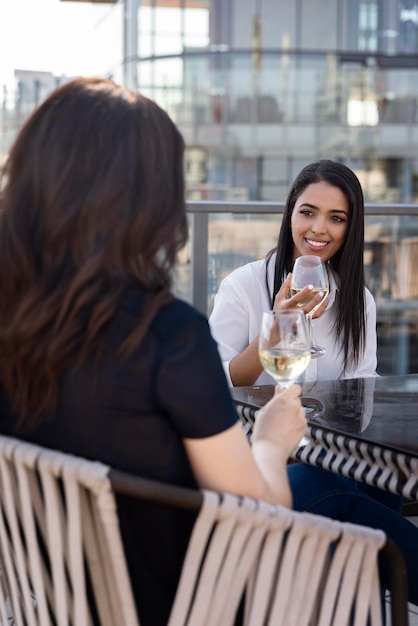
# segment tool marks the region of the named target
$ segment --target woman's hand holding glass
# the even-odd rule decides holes
[[[325,350],[320,346],[312,345],[312,320],[321,316],[326,309],[328,303],[329,285],[329,280],[325,264],[320,258],[313,256],[308,256],[298,257],[295,262],[293,270],[287,277],[275,297],[274,306],[274,310],[284,310],[297,307],[305,313],[308,323],[308,328],[311,341],[311,358],[317,358],[325,354]],[[309,274],[306,273],[304,263],[308,263]],[[312,267],[310,260],[316,264]]]
[[[317,295],[316,302],[306,315],[311,341],[311,357],[316,358],[325,355],[325,349],[321,346],[313,344],[312,337],[312,318],[317,309],[319,309],[321,302],[326,300],[329,293],[329,281],[327,269],[325,264],[320,257],[313,255],[307,255],[296,258],[293,268],[290,288],[291,296],[299,295],[308,285],[310,291],[305,300],[300,301],[300,307],[314,300]]]
[[[311,360],[311,342],[303,309],[281,309],[274,311],[263,312],[262,323],[259,338],[259,358],[264,369],[269,374],[283,387],[289,387],[305,370]],[[303,397],[302,401],[307,417],[315,417],[323,412],[324,406],[317,398]]]
[[[276,295],[273,310],[284,310],[297,308],[304,312],[306,315],[311,314],[313,319],[319,318],[326,309],[328,303],[328,299],[319,293],[315,293],[313,298],[306,299],[307,297],[312,291],[311,285],[306,285],[303,289],[292,296],[288,298],[291,288],[292,273],[289,273]]]
[[[259,337],[259,358],[264,369],[283,387],[287,387],[301,375],[306,368],[310,360],[310,340],[306,325],[304,313],[300,310],[294,309],[289,310],[269,311],[263,313],[261,330]]]
[[[274,397],[260,409],[257,415],[254,426],[252,438],[252,444],[261,441],[267,441],[283,452],[283,456],[287,459],[295,449],[302,438],[306,430],[306,422],[305,413],[300,400],[301,387],[297,384],[292,384],[289,388],[283,389],[276,385]]]
[[[262,322],[259,338],[259,358],[264,369],[279,383],[282,388],[289,388],[292,384],[305,370],[310,360],[310,340],[303,311],[295,309],[268,311],[263,313]],[[300,441],[299,445],[305,442]]]

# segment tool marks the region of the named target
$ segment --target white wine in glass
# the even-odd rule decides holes
[[[302,307],[311,301],[318,293],[323,292],[323,297],[317,304],[306,316],[308,323],[309,334],[311,339],[311,358],[317,358],[325,354],[325,349],[321,346],[313,344],[312,339],[312,317],[329,293],[329,281],[327,269],[325,264],[320,257],[313,255],[305,255],[297,258],[292,269],[292,277],[290,289],[291,297],[300,292],[306,285],[312,285],[313,287],[311,291],[305,299],[298,304]]]
[[[298,309],[286,309],[288,310],[268,311],[263,313],[261,329],[259,337],[259,357],[264,370],[269,374],[283,387],[289,387],[305,370],[311,360],[310,345],[311,345],[304,312]],[[308,439],[304,438],[300,441],[299,446],[306,444]],[[307,416],[312,412],[307,410]]]
[[[310,360],[310,340],[303,311],[295,309],[289,309],[280,311],[268,311],[263,313],[261,329],[259,339],[259,357],[264,369],[278,382],[284,387],[290,386],[305,370]]]

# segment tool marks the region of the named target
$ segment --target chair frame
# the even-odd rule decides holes
[[[168,626],[232,625],[242,597],[245,591],[244,625],[257,624],[339,624],[349,619],[353,606],[360,623],[380,624],[380,599],[376,555],[381,552],[389,563],[392,623],[401,626],[408,625],[406,569],[400,549],[380,531],[332,520],[316,515],[295,512],[278,505],[205,490],[201,491],[165,484],[117,470],[103,464],[0,435],[0,623],[21,626],[92,626],[92,607],[87,596],[87,576],[91,583],[91,596],[95,601],[98,622],[103,626],[139,626],[119,527],[116,494],[197,512]]]
[[[109,478],[115,493],[148,500],[160,504],[175,506],[197,512],[201,509],[203,498],[202,493],[181,487],[169,485],[111,469],[109,473]],[[386,541],[382,548],[381,553],[388,563],[389,579],[389,590],[391,594],[391,614],[392,624],[398,626],[408,626],[409,622],[407,603],[407,575],[405,562],[399,547],[390,538],[386,537]]]

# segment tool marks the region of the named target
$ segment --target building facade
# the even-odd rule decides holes
[[[124,48],[116,52],[111,75],[119,82],[129,82],[167,109],[181,129],[187,143],[186,168],[189,198],[282,201],[293,178],[303,165],[317,158],[326,157],[343,161],[359,174],[367,202],[418,202],[418,0],[120,0],[120,28],[123,32]],[[17,77],[17,91],[13,94],[3,92],[3,111],[0,123],[0,158],[4,156],[15,133],[25,116],[57,82],[52,76],[26,76],[22,72]]]
[[[290,182],[303,165],[317,158],[326,157],[343,161],[359,174],[368,202],[417,202],[418,197],[418,4],[415,0],[200,0],[139,0],[137,18],[138,40],[137,87],[160,102],[170,113],[181,128],[189,148],[187,167],[190,198],[283,200]]]

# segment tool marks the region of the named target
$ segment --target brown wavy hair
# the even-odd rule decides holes
[[[156,310],[170,299],[171,274],[179,251],[187,241],[187,224],[184,201],[183,159],[184,143],[179,131],[166,113],[152,101],[136,92],[99,78],[80,78],[67,83],[52,93],[30,117],[20,131],[1,174],[0,219],[0,379],[20,420],[33,424],[52,412],[57,400],[59,375],[67,368],[79,364],[99,348],[105,331],[113,319],[128,285],[137,283],[146,294],[146,304],[137,326],[121,345],[121,354],[129,354],[138,346]]]

